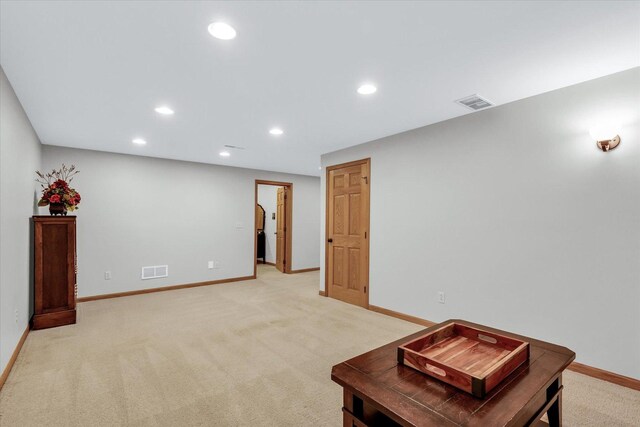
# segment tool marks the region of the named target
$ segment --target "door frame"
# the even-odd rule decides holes
[[[370,236],[371,238],[370,223],[371,200],[370,196],[371,180],[371,157],[348,162],[329,166],[326,167],[325,178],[325,190],[326,192],[325,199],[325,262],[324,279],[325,283],[324,296],[330,297],[329,284],[328,280],[329,252],[329,245],[328,241],[329,237],[329,193],[330,187],[329,183],[330,173],[333,170],[363,164],[368,165],[368,184],[366,188],[369,204],[369,211],[367,216],[368,220],[366,226],[368,235],[365,241],[367,260],[366,283],[367,291],[365,292],[366,296],[366,304],[365,308],[369,309],[370,282],[369,278],[370,262]]]
[[[285,256],[284,273],[290,274],[292,270],[292,217],[293,195],[293,184],[294,183],[255,179],[255,192],[254,215],[255,216],[255,207],[258,203],[258,185],[266,185],[286,187],[288,191],[288,198],[285,199],[285,209],[286,213],[285,226]],[[256,256],[257,252],[257,222],[255,217],[254,219],[254,249],[253,253],[254,271],[254,277],[257,277],[257,260]]]

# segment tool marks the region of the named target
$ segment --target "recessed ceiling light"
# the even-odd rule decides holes
[[[376,86],[375,86],[371,84],[362,84],[357,90],[358,93],[364,95],[369,95],[375,93],[377,90]]]
[[[135,144],[141,145],[145,145],[147,141],[141,138],[136,138],[131,141]]]
[[[155,108],[155,111],[160,114],[165,115],[172,115],[174,114],[174,110],[166,106],[160,106]]]
[[[282,135],[284,133],[282,129],[278,128],[273,128],[269,130],[269,133],[273,135]]]
[[[223,40],[230,40],[236,38],[236,32],[234,28],[227,24],[222,22],[214,22],[209,25],[208,28],[209,33],[214,37]]]
[[[230,156],[230,152],[226,151],[222,151],[218,154],[222,157],[228,157]]]

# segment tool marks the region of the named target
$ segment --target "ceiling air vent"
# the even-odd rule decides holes
[[[494,104],[476,94],[454,101],[457,103],[474,111],[485,109],[494,105]]]
[[[152,279],[157,278],[168,277],[168,265],[162,265],[160,266],[154,266],[142,267],[142,272],[141,279]]]

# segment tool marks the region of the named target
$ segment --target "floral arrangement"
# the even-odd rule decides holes
[[[73,165],[69,167],[63,164],[60,170],[54,169],[50,172],[46,174],[36,170],[37,177],[36,181],[40,183],[43,190],[38,206],[57,205],[64,205],[64,210],[72,211],[76,210],[81,200],[80,194],[73,188],[69,186],[75,175],[80,172]]]

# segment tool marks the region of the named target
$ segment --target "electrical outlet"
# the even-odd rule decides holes
[[[445,304],[445,293],[441,291],[439,291],[438,294],[438,302],[442,304]]]
[[[208,261],[208,269],[213,269],[214,267],[214,261]]]
[[[14,316],[15,320],[14,318],[16,324],[18,323],[18,319],[19,315],[18,309],[15,309],[14,312]]]
[[[220,262],[218,261],[214,261],[213,264],[213,268],[215,269],[219,269],[220,267]]]
[[[111,272],[112,271],[105,271],[104,275],[104,279],[107,280],[111,280],[112,277]]]

